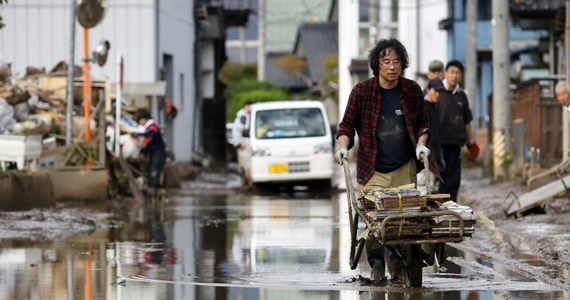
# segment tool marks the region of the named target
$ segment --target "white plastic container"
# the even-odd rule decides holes
[[[4,171],[6,167],[5,162],[16,162],[18,170],[24,170],[28,166],[33,170],[35,170],[42,151],[42,137],[39,135],[0,135],[0,166]]]

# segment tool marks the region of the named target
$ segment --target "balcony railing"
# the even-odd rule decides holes
[[[257,4],[257,0],[198,0],[194,3],[197,5],[202,5],[222,7],[226,10],[253,10]]]

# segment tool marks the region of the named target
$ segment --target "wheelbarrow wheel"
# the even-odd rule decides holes
[[[406,248],[406,259],[407,271],[406,282],[408,286],[413,287],[422,287],[422,277],[423,259],[421,245],[411,245]]]
[[[439,265],[443,265],[444,264],[446,260],[445,253],[445,243],[439,243],[435,245],[434,253],[435,251],[435,256],[437,259]]]

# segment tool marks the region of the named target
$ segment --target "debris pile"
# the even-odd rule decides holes
[[[67,80],[66,75],[68,66],[63,62],[55,66],[48,74],[42,69],[28,67],[27,72],[23,78],[13,78],[8,71],[0,71],[0,117],[0,133],[7,134],[36,134],[45,135],[49,133],[58,134],[65,133],[65,120],[67,92]],[[81,95],[81,86],[74,89],[74,109],[77,116],[74,121],[80,124],[83,122],[81,117],[82,111],[80,106],[82,102]],[[81,76],[81,69],[76,66],[75,75]],[[6,65],[0,61],[0,65]]]

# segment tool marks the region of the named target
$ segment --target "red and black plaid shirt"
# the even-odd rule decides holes
[[[377,156],[377,148],[376,131],[377,125],[380,115],[382,100],[379,90],[379,77],[374,77],[359,83],[353,88],[349,98],[343,118],[338,127],[337,138],[341,135],[347,135],[350,141],[349,149],[354,146],[354,141],[355,133],[358,134],[360,146],[358,150],[357,167],[357,179],[358,183],[365,185],[373,175],[375,170],[375,163]],[[424,104],[424,99],[422,91],[417,83],[406,78],[400,77],[399,81],[402,91],[400,101],[405,119],[406,127],[415,149],[418,139],[422,134],[430,132],[430,125],[426,106]],[[430,170],[439,177],[439,172],[435,169],[432,156],[430,156]]]

